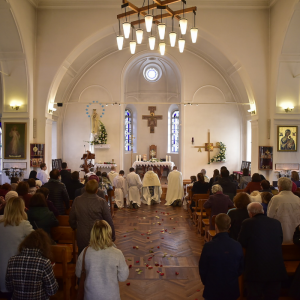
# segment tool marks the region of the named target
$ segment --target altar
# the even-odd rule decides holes
[[[161,180],[162,175],[164,170],[167,169],[168,173],[172,170],[175,165],[175,163],[173,162],[166,162],[168,161],[163,162],[159,162],[141,161],[135,161],[132,166],[133,168],[138,169],[139,167],[142,168],[143,172],[141,178],[147,172],[149,167],[153,167],[154,171],[156,171],[156,174],[157,172],[159,177]]]
[[[117,167],[117,165],[115,164],[109,163],[111,164],[95,163],[94,166],[94,172],[96,173],[98,171],[104,172],[102,171],[108,171],[106,170],[102,170],[105,169],[109,169],[110,171],[111,167],[114,167],[112,166]]]

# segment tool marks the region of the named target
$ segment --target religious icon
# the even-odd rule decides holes
[[[93,112],[91,120],[92,124],[91,125],[91,133],[96,134],[98,133],[99,122],[100,118],[99,120],[99,115],[97,113],[96,109],[93,109]]]
[[[298,126],[278,126],[278,142],[277,140],[278,146],[278,151],[283,152],[296,152],[297,150],[297,136]]]
[[[4,158],[7,159],[26,159],[26,147],[27,137],[26,139],[27,131],[27,124],[25,123],[19,123],[8,122],[4,123]]]

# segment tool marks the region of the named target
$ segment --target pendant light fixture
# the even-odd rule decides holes
[[[183,18],[180,19],[179,23],[181,31],[181,34],[184,35],[186,34],[187,26],[187,20],[184,16],[184,7],[185,3],[183,0]]]
[[[160,42],[159,45],[160,54],[163,55],[165,54],[166,44],[165,42]]]
[[[194,25],[192,29],[191,27],[190,33],[191,31],[191,35],[192,43],[196,43],[197,42],[198,28],[196,28],[195,23],[195,21],[196,11],[193,11],[194,15]]]
[[[164,40],[166,29],[166,24],[162,22],[162,11],[163,7],[164,9],[167,7],[163,6],[157,6],[158,9],[161,9],[161,21],[158,25],[158,29],[160,40]]]
[[[117,41],[118,49],[121,50],[123,49],[124,36],[122,35],[121,35],[120,20],[119,18],[119,35],[117,37]]]
[[[185,45],[185,40],[182,38],[181,37],[178,41],[179,51],[181,53],[183,53]]]
[[[146,30],[147,32],[151,32],[153,20],[153,16],[151,14],[150,16],[149,9],[149,0],[148,1],[148,13],[145,17]]]
[[[169,33],[170,43],[171,47],[175,47],[177,34],[176,33],[175,31],[174,33],[174,16],[172,16],[172,32]]]
[[[125,7],[125,17],[126,21],[123,24],[123,28],[124,36],[126,39],[129,38],[130,34],[130,31],[131,25],[128,21],[127,23],[126,8],[129,5],[123,7]]]
[[[149,44],[150,50],[154,50],[155,46],[155,42],[156,40],[155,36],[151,35],[148,40],[149,40]]]
[[[137,44],[141,44],[142,43],[143,35],[143,31],[140,27],[140,14],[138,14],[139,22],[139,28],[136,30],[136,34]]]
[[[134,39],[134,33],[133,35],[134,30],[132,30],[132,40],[130,42],[130,50],[131,54],[135,54],[136,48],[136,41]]]

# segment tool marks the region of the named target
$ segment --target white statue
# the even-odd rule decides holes
[[[93,112],[91,120],[92,120],[91,133],[96,134],[97,134],[98,130],[99,122],[100,118],[99,120],[99,115],[97,114],[96,109],[93,109]]]

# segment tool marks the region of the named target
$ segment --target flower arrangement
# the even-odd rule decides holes
[[[107,137],[108,135],[106,129],[104,125],[101,121],[99,121],[99,125],[97,134],[94,135],[94,140],[89,142],[91,145],[106,144],[107,144]]]
[[[224,143],[220,142],[218,143],[220,148],[219,154],[215,156],[211,159],[210,163],[219,162],[224,162],[226,158],[226,145]]]
[[[161,160],[156,158],[152,158],[147,162],[161,162]]]

